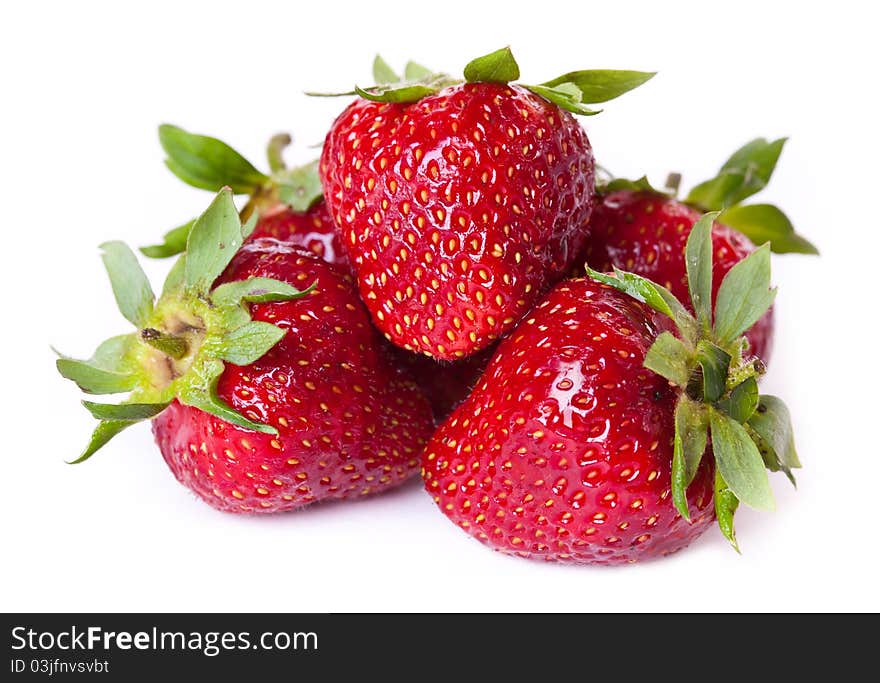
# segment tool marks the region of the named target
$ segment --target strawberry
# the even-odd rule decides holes
[[[735,545],[733,514],[739,502],[761,510],[774,507],[765,468],[787,472],[798,466],[787,409],[778,398],[758,395],[756,379],[764,366],[744,353],[742,334],[770,305],[776,290],[769,290],[769,249],[764,245],[731,269],[720,286],[713,317],[710,305],[712,285],[711,213],[693,228],[686,251],[695,318],[668,290],[634,274],[618,271],[612,276],[589,271],[590,277],[559,283],[498,348],[477,387],[430,440],[422,459],[425,485],[442,511],[465,531],[497,550],[530,558],[581,563],[619,564],[665,555],[685,547],[718,519],[723,534]],[[671,318],[678,336],[660,329],[659,318]]]
[[[509,84],[519,77],[519,68],[508,48],[474,60],[464,70],[464,84],[410,63],[403,83],[378,57],[373,72],[380,86],[353,91],[360,96],[335,121],[327,136],[319,165],[327,200],[355,270],[361,294],[380,330],[396,345],[445,361],[472,355],[509,331],[549,286],[565,275],[584,242],[591,210],[594,166],[591,147],[585,132],[570,113],[594,114],[585,104],[609,100],[641,84],[653,75],[639,72],[584,71],[571,73],[538,86]]]
[[[379,492],[402,482],[417,470],[419,454],[433,427],[429,405],[410,377],[389,363],[381,335],[377,334],[347,275],[298,246],[269,238],[254,240],[239,248],[256,221],[242,227],[230,190],[223,190],[190,230],[186,252],[172,269],[161,296],[154,304],[152,291],[132,252],[121,241],[104,244],[104,259],[120,310],[139,332],[110,339],[87,362],[61,357],[57,369],[88,393],[132,393],[119,405],[83,402],[100,422],[79,462],[88,458],[118,432],[140,420],[152,419],[155,437],[164,458],[177,479],[213,507],[230,512],[276,512],[294,509],[318,500],[353,497]]]
[[[743,206],[740,202],[764,187],[770,178],[786,139],[769,142],[757,138],[741,148],[723,165],[716,178],[697,185],[684,202],[655,190],[643,179],[636,181],[614,180],[601,191],[593,213],[590,236],[581,259],[598,271],[610,271],[613,266],[630,271],[666,286],[678,299],[686,300],[688,290],[684,258],[685,246],[692,227],[706,210],[725,210],[712,228],[714,301],[723,278],[732,267],[755,250],[750,238],[770,242],[772,250],[778,252],[817,253],[815,247],[796,233],[787,217],[775,206],[764,204]],[[773,333],[773,312],[771,308],[746,334],[752,353],[767,361],[770,355]]]
[[[304,213],[297,212],[288,206],[280,204],[260,214],[253,233],[248,239],[252,241],[264,238],[271,238],[303,247],[319,259],[338,266],[347,274],[350,270],[346,255],[340,244],[333,220],[324,201],[318,201]]]
[[[584,254],[584,261],[598,271],[605,272],[617,267],[631,271],[664,285],[679,299],[684,299],[688,291],[683,253],[691,229],[701,216],[699,211],[672,198],[650,192],[620,190],[602,196],[598,201],[591,223],[591,236]],[[712,228],[714,289],[712,295],[714,300],[723,277],[737,263],[754,251],[754,246],[744,235],[720,223],[715,223]],[[771,307],[746,334],[752,352],[767,362],[772,348],[773,330],[773,311]]]
[[[326,261],[341,266],[347,273],[350,269],[345,253],[341,248],[337,231],[322,196],[316,161],[294,169],[288,169],[282,159],[283,149],[292,141],[288,134],[273,136],[268,147],[270,175],[264,174],[230,146],[216,138],[190,133],[176,126],[165,124],[159,127],[160,141],[167,155],[166,164],[182,181],[198,188],[216,191],[227,185],[237,193],[251,195],[241,214],[243,221],[255,212],[259,218],[249,240],[270,237],[302,246]],[[176,255],[185,249],[187,237],[194,221],[189,222],[165,234],[162,244],[144,247],[140,250],[149,257],[160,258]]]
[[[413,353],[389,345],[396,363],[408,370],[431,404],[436,425],[442,423],[457,406],[466,398],[481,376],[488,362],[491,358],[494,347],[457,361],[437,361],[427,356]]]

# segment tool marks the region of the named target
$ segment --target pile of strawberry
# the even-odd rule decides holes
[[[507,48],[469,62],[460,81],[409,62],[402,78],[378,57],[373,67],[377,85],[342,94],[356,97],[330,127],[319,162],[290,170],[281,158],[290,137],[278,135],[268,143],[269,172],[264,174],[225,143],[166,125],[159,130],[169,169],[188,184],[217,193],[204,214],[165,235],[164,243],[141,249],[147,257],[177,257],[157,299],[132,250],[119,241],[102,244],[103,258],[120,311],[136,330],[105,341],[88,361],[60,356],[57,370],[89,394],[129,394],[118,404],[83,402],[99,423],[79,463],[132,423],[150,419],[161,453],[177,479],[216,509],[238,513],[282,512],[322,500],[355,498],[388,490],[420,471],[426,488],[444,515],[491,548],[529,558],[585,563],[622,563],[668,554],[686,546],[715,521],[736,547],[732,515],[740,503],[762,510],[774,508],[767,472],[799,468],[787,409],[781,399],[758,393],[773,335],[770,251],[816,253],[777,207],[741,203],[768,183],[785,141],[754,140],[733,154],[716,177],[693,188],[684,201],[641,180],[597,178],[590,141],[574,115],[596,114],[589,106],[611,100],[651,79],[651,72],[580,70],[538,85],[517,84],[520,68]],[[250,196],[239,211],[235,194]]]

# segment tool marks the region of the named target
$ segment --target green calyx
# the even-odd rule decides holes
[[[102,244],[102,256],[120,313],[138,330],[103,342],[89,360],[78,360],[61,355],[55,363],[59,372],[89,394],[130,394],[120,404],[82,403],[99,422],[86,449],[74,462],[83,462],[120,431],[137,422],[156,417],[175,399],[236,425],[264,433],[277,433],[273,427],[254,421],[234,410],[217,395],[217,383],[226,363],[245,366],[265,355],[286,333],[274,324],[251,320],[248,303],[292,300],[308,294],[282,281],[259,277],[213,286],[253,228],[254,219],[242,225],[230,188],[224,188],[200,217],[193,222],[186,241],[186,250],[171,269],[158,301],[133,252],[121,241]]]
[[[771,204],[742,205],[743,201],[766,187],[774,171],[787,138],[770,141],[759,137],[749,142],[736,151],[722,166],[716,176],[695,186],[684,201],[702,211],[722,211],[719,220],[749,237],[756,245],[769,242],[771,250],[777,253],[819,254],[817,248],[803,237],[797,234],[791,222],[782,210]]]
[[[314,96],[335,96],[358,95],[371,101],[394,103],[411,103],[438,92],[444,88],[462,83],[508,83],[519,80],[520,68],[508,46],[471,60],[464,68],[464,81],[431,70],[411,61],[407,64],[402,75],[398,75],[379,55],[375,58],[373,66],[374,85],[364,88],[357,86],[351,91],[336,93],[307,93]],[[641,85],[654,76],[654,72],[614,70],[583,70],[571,72],[541,84],[523,86],[539,96],[572,113],[583,115],[593,115],[600,112],[587,106],[609,101]]]
[[[603,274],[588,268],[587,275],[637,299],[674,321],[677,334],[662,331],[648,351],[643,365],[680,389],[676,405],[672,471],[672,500],[679,513],[690,522],[686,493],[711,442],[716,467],[715,496],[716,515],[723,534],[738,550],[732,517],[740,502],[758,510],[773,510],[775,505],[766,471],[783,471],[794,484],[791,470],[799,467],[788,409],[778,397],[759,394],[757,380],[765,370],[761,360],[747,355],[747,341],[742,335],[770,308],[777,290],[770,288],[769,245],[765,244],[729,270],[719,288],[713,311],[712,303],[712,260],[711,227],[719,212],[706,213],[692,229],[686,247],[685,260],[693,315],[665,288],[635,274],[615,269],[614,274]]]
[[[703,212],[714,211],[721,212],[718,221],[741,232],[755,244],[769,243],[773,253],[797,253],[818,255],[818,249],[805,238],[798,234],[790,220],[782,210],[771,204],[741,204],[747,199],[764,189],[770,181],[787,138],[770,141],[758,137],[742,146],[724,163],[715,177],[692,188],[683,202]],[[619,178],[608,178],[597,184],[597,191],[604,194],[620,190],[654,193],[666,197],[676,197],[678,185],[667,182],[667,191],[660,191],[652,187],[645,176],[635,181]],[[674,178],[680,181],[680,176],[674,173]]]
[[[215,138],[191,133],[169,124],[159,126],[159,140],[166,154],[165,165],[179,178],[191,186],[216,192],[225,187],[235,194],[245,194],[251,196],[241,213],[243,220],[265,207],[282,203],[288,205],[294,212],[304,213],[322,197],[317,160],[300,167],[288,168],[283,160],[283,150],[293,141],[288,134],[277,134],[267,144],[267,155],[270,172],[265,174],[258,170],[243,156],[227,144]],[[191,220],[167,232],[160,244],[143,247],[139,251],[151,258],[166,258],[184,252],[190,231],[195,221]]]

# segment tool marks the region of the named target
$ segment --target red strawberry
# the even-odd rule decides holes
[[[713,301],[723,277],[737,263],[753,252],[755,243],[769,242],[774,252],[818,253],[813,245],[797,234],[785,214],[774,206],[767,204],[742,205],[742,201],[764,188],[771,177],[786,140],[755,139],[737,150],[722,166],[717,176],[696,186],[682,202],[652,188],[644,178],[638,181],[613,180],[600,194],[591,221],[591,233],[582,259],[596,270],[607,271],[614,267],[633,272],[666,286],[678,299],[687,300],[687,284],[684,250],[691,228],[706,210],[724,210],[712,230],[714,260]],[[771,309],[746,333],[752,352],[766,361],[770,355],[773,333],[773,314]]]
[[[415,354],[395,347],[390,347],[394,359],[399,365],[408,370],[431,404],[436,425],[442,423],[449,415],[469,394],[480,378],[493,352],[493,347],[458,361],[437,361],[427,356]]]
[[[700,218],[700,212],[674,199],[656,193],[621,190],[602,196],[598,201],[591,222],[591,234],[583,258],[592,268],[607,273],[614,267],[633,272],[665,286],[679,299],[686,300],[688,291],[684,257],[684,248],[692,227]],[[742,234],[720,223],[715,223],[712,228],[714,301],[723,276],[737,263],[754,251],[754,245]],[[774,326],[772,307],[746,334],[752,352],[767,362],[771,352]]]
[[[107,243],[105,259],[121,310],[140,332],[110,340],[91,361],[58,360],[59,371],[89,393],[133,392],[121,406],[85,403],[101,422],[80,461],[89,457],[114,434],[140,419],[153,418],[153,428],[161,453],[178,479],[214,508],[232,512],[276,512],[297,508],[317,500],[352,497],[378,492],[403,482],[416,470],[419,454],[433,427],[429,405],[412,380],[388,361],[383,344],[347,276],[299,247],[268,238],[251,241],[236,252],[250,226],[242,228],[230,192],[224,190],[192,228],[185,257],[174,267],[160,299],[153,305],[152,292],[132,253],[122,243]]]
[[[786,408],[776,397],[758,396],[756,380],[762,365],[742,356],[741,331],[770,305],[768,250],[764,247],[730,271],[719,292],[714,326],[704,325],[711,292],[711,214],[694,229],[687,250],[697,257],[690,271],[697,320],[664,289],[632,274],[617,272],[617,278],[590,272],[606,285],[584,278],[560,283],[498,348],[479,385],[430,440],[422,460],[425,485],[443,512],[464,530],[495,549],[525,557],[568,562],[614,564],[666,555],[684,547],[709,527],[716,513],[723,532],[735,544],[732,519],[738,500],[762,510],[773,506],[765,468],[789,472],[797,463]],[[680,337],[658,330],[656,309],[674,318]]]
[[[471,62],[465,70],[466,84],[417,68],[408,68],[407,82],[397,83],[384,62],[377,61],[376,78],[388,85],[357,91],[360,97],[337,118],[326,138],[319,169],[327,200],[357,275],[360,290],[378,328],[396,345],[444,360],[462,358],[483,349],[510,330],[550,285],[566,273],[583,244],[592,205],[593,155],[585,132],[568,111],[593,114],[582,103],[609,100],[651,77],[633,72],[603,72],[606,86],[596,88],[597,72],[576,72],[541,86],[508,85],[519,76],[518,66],[507,48]]]
[[[215,191],[230,185],[236,192],[250,194],[250,199],[241,212],[243,221],[256,212],[258,220],[249,240],[270,237],[304,247],[327,262],[340,266],[347,272],[351,271],[348,260],[340,244],[338,233],[322,196],[316,161],[296,169],[288,169],[281,158],[283,148],[291,142],[290,135],[280,134],[271,139],[268,150],[271,174],[266,176],[227,144],[215,138],[190,133],[177,127],[165,124],[159,130],[161,143],[168,156],[165,163],[179,178],[196,187]],[[184,251],[193,220],[166,234],[162,244],[141,248],[143,254],[156,258],[164,258]]]
[[[320,259],[338,266],[346,273],[351,270],[345,253],[341,246],[335,226],[324,201],[318,201],[304,213],[297,212],[285,204],[279,204],[269,210],[261,212],[253,232],[248,241],[266,238],[272,238],[303,247]]]

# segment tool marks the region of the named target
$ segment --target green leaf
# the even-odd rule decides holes
[[[733,199],[739,191],[743,183],[743,175],[721,171],[719,175],[692,188],[684,201],[702,210],[723,210],[735,204]]]
[[[735,205],[763,189],[769,181],[786,140],[782,138],[771,142],[762,138],[751,141],[735,152],[721,168],[717,176],[694,187],[687,197],[686,202],[701,207],[705,210],[722,210]]]
[[[541,91],[556,93],[563,98],[571,100],[577,103],[581,103],[582,99],[582,93],[577,87],[570,83],[563,83],[553,88],[542,86],[526,86],[531,88],[534,87]]]
[[[783,401],[777,397],[770,395],[764,395],[759,398],[757,409],[749,419],[749,425],[773,452],[779,467],[794,482],[791,469],[800,468],[801,464],[797,455],[789,410]]]
[[[304,213],[322,197],[322,188],[318,172],[319,161],[315,160],[309,164],[293,169],[281,171],[273,176],[276,183],[279,198],[296,212]]]
[[[766,467],[770,472],[784,472],[787,478],[792,485],[797,489],[797,483],[791,468],[786,467],[781,463],[772,447],[746,422],[745,426],[751,437],[757,446]]]
[[[257,321],[252,321],[226,334],[218,344],[213,349],[216,356],[235,365],[244,366],[251,364],[263,356],[285,336],[285,330],[269,323]]]
[[[353,96],[358,93],[353,89],[348,91],[338,92],[324,92],[308,91],[304,91],[303,95],[304,94],[309,97],[329,98]]]
[[[125,403],[116,405],[96,403],[88,401],[82,401],[82,403],[96,419],[108,421],[122,421],[135,422],[150,419],[160,414],[171,402],[155,403]]]
[[[73,461],[68,461],[68,464],[78,464],[88,459],[111,439],[119,433],[128,427],[136,423],[132,421],[124,421],[109,420],[100,422],[93,432],[92,436],[88,445],[81,455]]]
[[[725,394],[727,378],[731,360],[731,356],[724,350],[716,345],[706,340],[699,340],[696,349],[696,358],[702,369],[703,381],[703,396],[706,402],[713,403],[718,400]]]
[[[408,61],[405,66],[404,75],[404,80],[409,81],[418,81],[431,80],[438,75],[427,68],[413,61]]]
[[[632,180],[621,178],[615,178],[598,189],[601,193],[605,194],[622,190],[637,192],[651,193],[663,196],[670,196],[665,193],[653,187],[645,175],[636,180]]]
[[[355,86],[355,93],[365,99],[376,102],[395,103],[412,103],[437,92],[438,88],[420,84],[404,84],[399,86],[362,88]]]
[[[133,389],[137,380],[126,357],[135,336],[130,334],[110,338],[101,344],[89,360],[79,360],[60,355],[56,362],[56,367],[62,376],[76,383],[82,391],[92,394],[107,394],[128,392]]]
[[[686,484],[689,485],[694,479],[707,446],[709,425],[708,409],[704,404],[692,400],[683,394],[676,405],[675,419],[676,429],[681,437],[686,467]]]
[[[711,330],[712,320],[712,269],[713,265],[712,228],[718,212],[704,214],[693,227],[687,241],[685,251],[686,269],[690,296],[698,319],[706,331]]]
[[[140,250],[145,256],[158,259],[170,257],[185,251],[188,237],[195,220],[194,219],[165,233],[162,244],[141,247]]]
[[[135,341],[135,334],[125,334],[109,338],[99,345],[88,362],[95,366],[109,371],[123,373],[129,372],[133,369],[127,355]]]
[[[717,403],[717,408],[741,424],[745,423],[751,418],[758,406],[759,396],[757,382],[754,377],[749,377],[732,389],[728,395]]]
[[[747,143],[732,154],[721,168],[722,171],[731,171],[741,169],[753,168],[755,173],[766,183],[771,177],[787,138],[782,138],[769,142],[763,138],[758,138]]]
[[[185,264],[185,281],[187,288],[200,292],[207,292],[216,278],[220,275],[243,243],[241,222],[230,190],[225,189],[220,191],[209,207],[196,221],[191,230],[187,245],[187,256]]]
[[[142,326],[152,313],[154,296],[148,279],[130,248],[122,242],[110,241],[100,245],[103,260],[119,310],[125,318],[135,326]]]
[[[468,63],[463,71],[467,83],[482,82],[506,83],[516,80],[520,77],[519,67],[509,47],[505,47],[477,58]]]
[[[717,522],[722,533],[738,553],[740,552],[736,537],[734,523],[734,516],[739,504],[736,495],[731,491],[720,472],[716,468],[714,490],[714,504]]]
[[[671,485],[673,504],[676,509],[679,513],[687,522],[691,522],[686,493],[687,488],[686,477],[686,467],[684,459],[684,455],[682,439],[676,426],[673,443],[673,455],[671,473]]]
[[[612,287],[644,303],[653,309],[669,317],[674,321],[684,337],[690,339],[694,332],[695,322],[693,318],[676,298],[665,288],[641,276],[614,268],[613,275],[600,273],[586,266],[586,274],[594,280]]]
[[[219,307],[237,305],[243,302],[272,302],[292,300],[306,295],[314,290],[314,284],[304,290],[300,290],[283,281],[267,278],[251,278],[249,279],[225,283],[214,289],[211,295],[212,302]]]
[[[223,361],[211,359],[201,364],[196,364],[192,367],[189,382],[181,386],[177,399],[182,403],[199,409],[237,426],[268,434],[277,434],[277,429],[269,425],[251,421],[236,411],[221,399],[217,393],[217,383],[224,367]]]
[[[739,501],[757,510],[770,511],[776,509],[767,474],[761,454],[745,428],[735,420],[716,410],[710,408],[709,413],[712,441],[712,447],[717,466],[724,480]]]
[[[530,86],[524,86],[534,93],[560,107],[575,114],[589,116],[601,113],[601,110],[591,109],[581,102],[582,92],[570,83],[565,83],[555,87],[549,87],[540,85]]]
[[[374,59],[372,70],[375,84],[389,84],[399,82],[401,79],[385,61],[381,56],[377,54]]]
[[[124,374],[105,370],[90,364],[89,362],[70,358],[58,358],[56,362],[56,368],[62,376],[76,383],[82,391],[92,394],[105,394],[122,393],[132,390],[137,382],[137,378],[132,374]]]
[[[254,209],[250,216],[242,226],[241,231],[242,239],[245,240],[252,234],[259,220],[259,210]]]
[[[186,253],[184,252],[179,257],[172,266],[163,284],[162,295],[163,297],[181,288],[185,284],[186,262]]]
[[[775,253],[785,253],[818,254],[818,248],[797,233],[788,217],[777,207],[769,204],[734,205],[723,212],[719,221],[741,232],[755,244],[770,243],[771,250]]]
[[[645,356],[644,366],[680,387],[686,387],[691,374],[692,360],[692,355],[683,342],[667,331],[663,331],[656,339]]]
[[[567,73],[559,77],[541,84],[546,87],[554,88],[564,83],[570,83],[582,91],[581,99],[583,103],[594,104],[606,102],[640,86],[652,78],[657,72],[646,72],[622,70],[582,70]]]
[[[722,282],[716,299],[714,331],[720,343],[724,344],[732,342],[752,326],[771,306],[776,294],[776,289],[770,289],[770,246],[765,244],[731,268]]]
[[[686,495],[686,490],[695,477],[707,445],[708,435],[708,411],[703,405],[690,399],[682,393],[675,410],[675,430],[672,475],[672,491],[674,505],[684,519],[690,521]]]
[[[173,125],[164,124],[159,127],[160,142],[168,157],[165,161],[167,167],[184,182],[198,188],[216,192],[226,185],[236,194],[253,194],[269,179],[241,155],[229,146],[216,138],[193,134]]]

